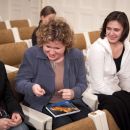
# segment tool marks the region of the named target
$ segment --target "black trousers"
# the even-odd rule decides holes
[[[121,130],[130,130],[130,93],[125,91],[120,91],[113,93],[113,95],[110,95],[98,94],[99,105],[98,107],[100,110],[105,109],[107,109],[112,115],[120,129]]]
[[[80,119],[83,118],[87,117],[89,112],[91,112],[90,108],[80,99],[75,99],[77,100],[72,100],[72,103],[80,109],[80,112],[73,114],[60,117],[55,118],[47,111],[45,107],[43,109],[43,113],[44,113],[52,117],[53,118],[52,129],[55,129],[61,126],[71,123]]]

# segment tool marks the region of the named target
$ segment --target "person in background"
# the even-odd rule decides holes
[[[64,125],[80,119],[86,117],[90,111],[89,107],[82,101],[81,96],[87,87],[86,76],[85,66],[83,53],[78,49],[72,48],[73,44],[73,37],[74,33],[68,24],[63,20],[58,18],[52,20],[47,24],[41,24],[37,32],[38,45],[28,49],[25,54],[24,58],[19,70],[18,74],[16,78],[16,88],[18,92],[24,94],[24,103],[37,110],[47,114],[48,115],[52,116],[46,109],[47,104],[58,102],[64,100],[69,100],[82,111],[71,115],[62,116],[64,117],[53,118],[53,129],[57,128]]]
[[[56,14],[56,12],[54,8],[50,6],[46,6],[41,10],[40,15],[40,19],[38,27],[35,29],[32,35],[32,44],[33,46],[37,44],[37,41],[36,32],[38,29],[41,23],[42,24],[46,24],[51,20],[55,18]]]
[[[111,113],[120,129],[123,130],[130,130],[130,77],[130,43],[127,39],[129,32],[129,24],[128,19],[125,13],[120,11],[113,11],[105,18],[101,31],[100,38],[96,41],[95,42],[88,51],[88,57],[89,85],[88,85],[92,92],[98,96],[99,106],[98,104],[98,109],[106,109]]]
[[[12,92],[10,84],[8,79],[7,76],[4,64],[0,61],[0,76],[1,74],[0,79],[0,130],[28,130],[28,128],[23,122],[24,115],[20,106],[16,101],[13,95],[13,92]]]

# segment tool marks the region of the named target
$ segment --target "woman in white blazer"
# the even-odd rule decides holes
[[[129,32],[129,24],[128,19],[125,13],[123,12],[118,11],[114,11],[109,14],[104,21],[101,31],[100,38],[92,45],[88,51],[88,69],[89,73],[88,77],[89,77],[88,85],[92,92],[98,96],[99,103],[98,108],[99,109],[107,109],[112,114],[121,130],[130,130],[130,77],[130,44],[128,40],[127,39]]]

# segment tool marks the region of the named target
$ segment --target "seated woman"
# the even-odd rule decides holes
[[[38,27],[35,29],[32,35],[32,44],[33,46],[37,44],[37,38],[36,33],[38,29],[40,26],[40,24],[46,24],[51,20],[55,18],[56,14],[56,13],[55,9],[51,6],[46,6],[41,10],[40,15],[40,19]]]
[[[122,130],[130,130],[130,77],[130,44],[128,40],[127,41],[127,37],[129,33],[129,24],[128,19],[125,13],[123,12],[118,11],[114,11],[109,14],[106,18],[103,24],[101,32],[100,37],[91,47],[88,51],[88,65],[89,77],[90,81],[89,82],[89,86],[92,90],[94,94],[98,95],[99,104],[98,107],[100,109],[107,109],[113,116],[117,124],[120,128]]]
[[[16,101],[12,93],[11,87],[9,82],[7,76],[4,64],[1,61],[0,64],[0,76],[1,74],[0,79],[0,130],[28,130],[28,127],[24,124],[22,120],[24,117],[24,115],[20,106]]]
[[[24,57],[23,62],[20,67],[16,80],[16,87],[17,91],[25,95],[24,102],[33,108],[37,110],[52,116],[45,108],[47,104],[57,102],[63,100],[68,100],[72,101],[74,105],[78,107],[81,111],[77,113],[70,115],[65,116],[56,118],[53,118],[53,129],[80,119],[86,117],[90,111],[89,107],[85,104],[83,102],[81,98],[82,93],[84,92],[87,87],[85,67],[84,58],[83,53],[78,49],[72,48],[73,42],[73,32],[68,24],[64,21],[60,19],[55,19],[46,24],[40,26],[37,32],[38,41],[38,45],[32,47],[27,50]]]

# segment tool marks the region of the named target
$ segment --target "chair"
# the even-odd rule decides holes
[[[29,19],[22,19],[20,20],[10,20],[10,26],[13,27],[21,28],[22,27],[29,27],[31,23]]]
[[[83,33],[75,33],[74,36],[74,42],[73,47],[76,48],[80,49],[83,53],[85,61],[87,58],[87,45],[86,40]]]
[[[57,130],[97,130],[95,125],[92,119],[88,117],[81,119],[72,123],[65,125],[56,129]],[[106,115],[107,121],[109,128],[109,130],[120,130],[111,114],[106,110],[102,110],[104,111]]]
[[[52,130],[52,117],[49,116],[45,114],[35,110],[31,108],[26,106],[21,103],[21,106],[25,116],[25,122],[29,125],[33,126],[33,127],[37,129],[35,130]],[[7,75],[9,80],[11,84],[11,88],[13,91],[15,98],[19,101],[21,101],[17,98],[21,98],[21,94],[20,96],[17,92],[16,94],[15,87],[15,80],[14,80],[17,73],[17,71],[13,71],[15,72],[7,73]]]
[[[87,117],[82,119],[81,119],[72,123],[62,126],[54,130],[96,130],[96,127],[92,119]]]
[[[15,33],[13,34],[17,34],[18,33],[19,36],[17,37],[17,41],[25,41],[27,43],[28,47],[32,47],[32,34],[34,30],[36,27],[34,26],[30,26],[32,27],[25,27],[17,28],[17,32],[16,30],[14,31]]]
[[[34,26],[30,27],[26,27],[18,28],[19,35],[21,40],[26,40],[31,39],[32,35],[33,32],[36,27]]]
[[[4,21],[0,21],[0,30],[5,29],[7,29],[6,24]]]
[[[88,33],[90,41],[91,44],[95,42],[100,36],[100,31],[92,31],[88,32]]]
[[[73,47],[78,48],[81,50],[88,48],[87,47],[85,38],[83,33],[75,33],[74,36],[74,43]]]
[[[4,44],[0,45],[0,60],[4,62],[8,78],[11,84],[11,87],[13,91],[14,95],[18,101],[21,101],[21,95],[15,91],[15,79],[18,69],[8,65],[18,66],[17,67],[21,64],[21,61],[22,59],[25,51],[27,48],[27,43],[23,42],[20,43],[12,43]],[[52,130],[52,117],[49,116],[43,113],[37,111],[22,104],[21,104],[23,111],[25,115],[25,121],[27,124],[32,126],[38,130],[44,130],[44,129],[48,130]],[[8,70],[9,68],[9,72]],[[13,70],[10,70],[11,69]]]
[[[0,60],[4,62],[2,63],[13,66],[17,66],[17,68],[20,64],[23,57],[25,51],[28,47],[27,48],[27,43],[25,42],[21,42],[19,43],[15,43],[1,44],[0,47]]]
[[[15,39],[13,33],[11,29],[3,29],[1,30],[0,31],[0,44],[10,43],[14,43],[15,41]]]
[[[18,101],[21,101],[22,97],[19,93],[16,93],[15,88],[15,78],[17,74],[18,68],[14,68],[14,67],[8,65],[18,66],[17,67],[21,64],[21,61],[22,59],[25,51],[28,47],[27,48],[27,43],[23,42],[19,43],[12,43],[4,44],[0,45],[0,60],[4,62],[7,73],[8,78],[11,84],[11,87],[13,91],[14,95]],[[49,129],[47,130],[52,130],[52,117],[49,116],[43,113],[37,111],[22,104],[21,104],[23,111],[25,115],[25,121],[27,124],[32,126],[38,130]]]
[[[93,43],[100,37],[100,31],[98,30],[95,31],[83,32],[87,45],[87,48],[89,48],[92,44]]]

